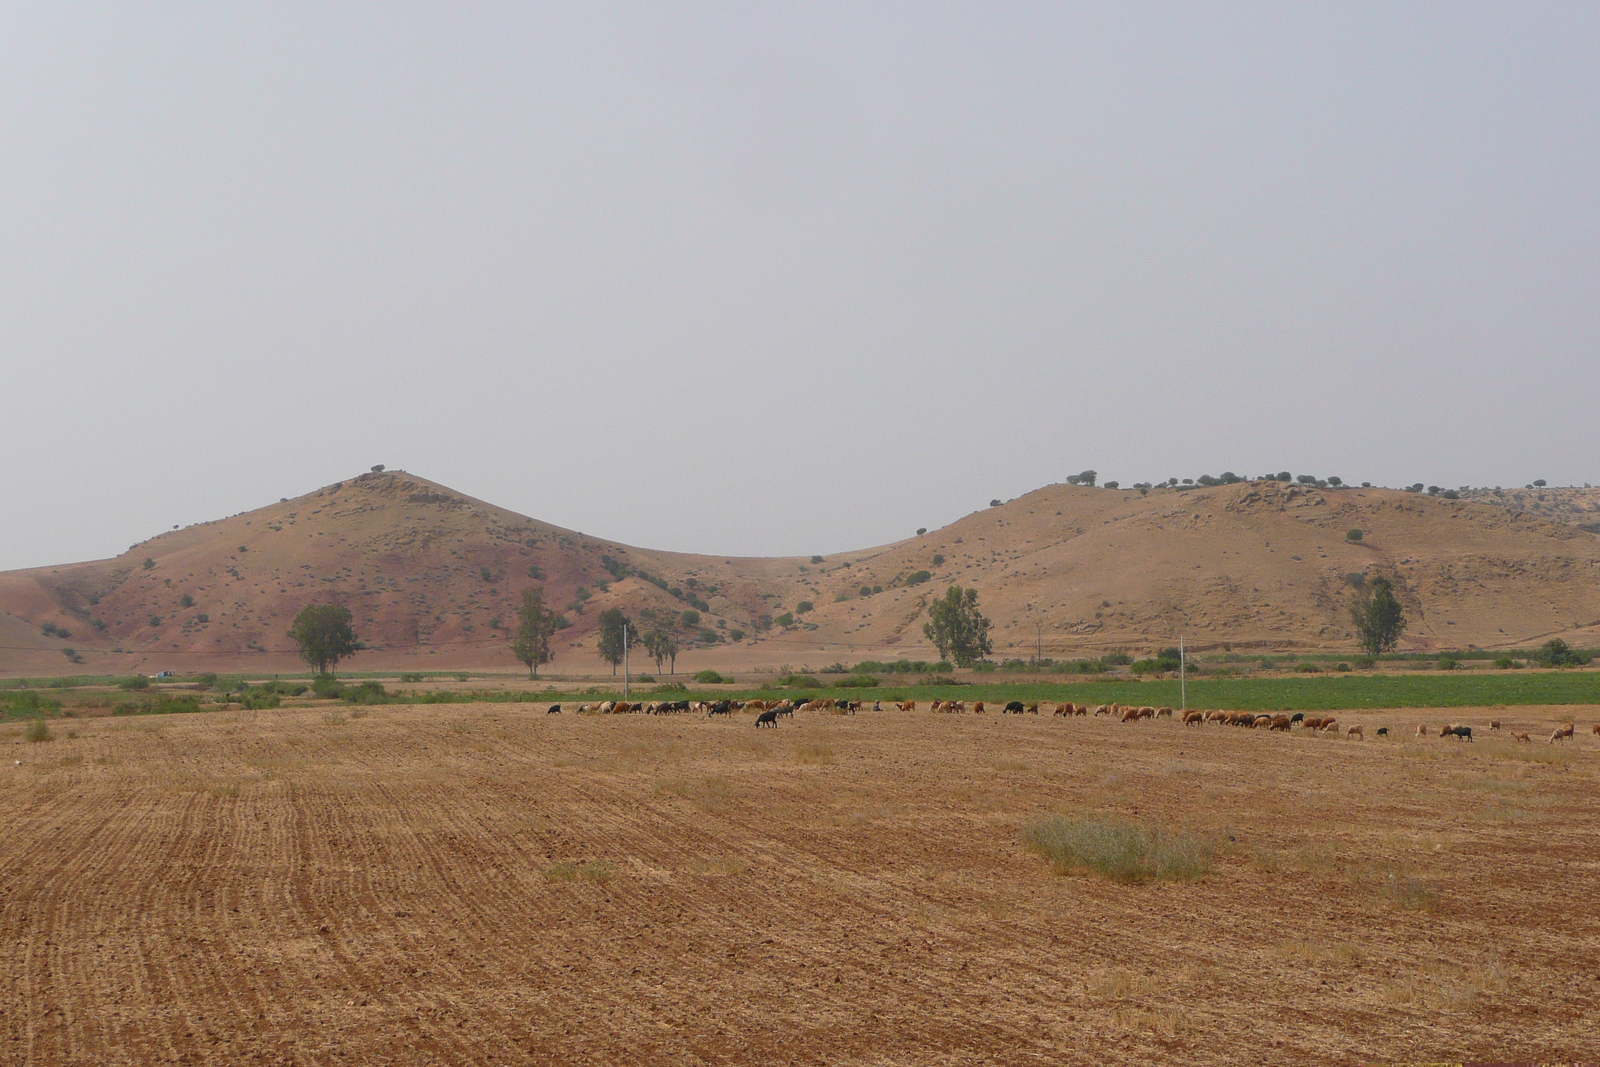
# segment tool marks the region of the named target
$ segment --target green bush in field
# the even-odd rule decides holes
[[[52,734],[44,718],[31,720],[25,728],[23,734],[24,740],[31,743],[47,742],[52,740]]]
[[[150,687],[150,680],[146,677],[142,675],[135,675],[124,679],[117,684],[119,688],[125,690],[144,690]]]
[[[726,680],[716,671],[711,669],[707,669],[697,672],[693,677],[694,681],[701,684],[720,684]]]
[[[344,686],[333,676],[326,674],[318,674],[312,682],[311,689],[317,696],[327,698],[340,698],[343,694]]]
[[[879,686],[879,680],[871,675],[858,675],[847,676],[831,684],[839,688],[870,688]]]
[[[1536,661],[1546,666],[1557,667],[1582,666],[1590,662],[1589,657],[1585,656],[1573,649],[1562,639],[1556,638],[1545,643],[1532,657]]]
[[[1211,871],[1214,850],[1209,842],[1195,834],[1149,826],[1122,819],[1058,817],[1033,821],[1022,828],[1023,846],[1047,860],[1059,874],[1090,873],[1126,884],[1156,880],[1195,880]]]

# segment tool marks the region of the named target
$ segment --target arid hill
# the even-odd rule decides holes
[[[554,527],[403,472],[371,473],[254,511],[162,534],[110,560],[0,573],[0,669],[8,673],[180,669],[287,670],[297,664],[284,632],[301,605],[329,601],[349,605],[369,650],[351,665],[368,668],[514,667],[506,647],[521,589],[537,583],[572,625],[559,634],[555,671],[594,672],[593,631],[600,610],[620,606],[643,628],[673,628],[684,650],[678,670],[932,656],[921,631],[928,602],[951,583],[975,587],[994,626],[996,655],[1082,656],[1122,647],[1137,651],[1187,639],[1194,647],[1352,647],[1347,603],[1361,577],[1383,572],[1397,580],[1411,623],[1405,643],[1416,648],[1516,647],[1558,636],[1591,644],[1600,630],[1600,536],[1573,524],[1502,506],[1381,489],[1320,489],[1266,482],[1148,492],[1052,485],[905,542],[825,558],[715,558],[640,549]],[[84,662],[74,667],[62,657],[68,647]]]

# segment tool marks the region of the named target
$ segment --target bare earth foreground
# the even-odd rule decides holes
[[[54,721],[48,744],[1,734],[0,1062],[42,1063],[1324,1063],[1427,1058],[1600,1059],[1600,913],[1597,909],[1600,741],[1586,731],[1595,709],[1575,709],[1583,733],[1565,745],[1412,740],[1421,712],[1357,713],[1369,741],[1146,722],[889,712],[805,717],[757,732],[750,719],[546,716],[542,706],[436,706]],[[1054,872],[1018,844],[1019,825],[1049,813],[1109,813],[1205,831],[1221,844],[1214,873],[1198,882],[1130,886]],[[1548,731],[1560,708],[1499,710],[1509,729]],[[1379,724],[1404,735],[1371,741]]]

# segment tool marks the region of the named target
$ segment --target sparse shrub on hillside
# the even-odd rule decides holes
[[[861,597],[866,597],[872,595],[872,590],[870,586],[863,585],[860,589],[858,595]]]
[[[31,743],[49,742],[52,738],[51,731],[43,718],[31,720],[23,731],[24,740]]]
[[[943,565],[945,561],[945,557],[941,554],[935,554],[931,560],[931,566],[936,567]]]
[[[810,600],[798,602],[795,609],[795,614],[803,614],[811,612],[815,606]]]
[[[824,557],[820,555],[813,555],[810,559],[811,564],[820,564],[824,562]]]
[[[693,680],[697,683],[702,684],[721,684],[726,680],[716,670],[706,669],[698,672],[693,676]]]
[[[1130,665],[1133,661],[1132,656],[1128,653],[1121,650],[1116,650],[1101,657],[1103,663],[1114,666],[1125,666]]]
[[[931,579],[931,573],[927,570],[918,570],[907,575],[905,579],[905,585],[909,586],[913,586],[921,584]]]
[[[1353,542],[1359,542],[1363,540],[1364,534],[1362,530],[1358,528],[1352,528],[1347,531],[1346,536],[1347,540]]]
[[[1547,487],[1547,480],[1543,479],[1536,479],[1530,484],[1534,487],[1541,488]]]
[[[1365,584],[1366,578],[1363,573],[1353,572],[1345,575],[1344,580],[1354,588],[1359,589]]]
[[[1350,672],[1352,669],[1350,664],[1346,662],[1341,662],[1336,665],[1335,670],[1339,672]]]
[[[1118,489],[1120,487],[1120,483],[1115,480],[1109,480],[1103,483],[1103,487],[1107,489],[1114,490]]]
[[[734,628],[728,631],[728,637],[731,642],[737,643],[741,641],[746,637],[746,632],[742,629],[738,628]]]
[[[1501,670],[1519,669],[1523,666],[1520,662],[1510,657],[1503,656],[1494,660],[1494,668]]]
[[[535,580],[543,580],[545,575],[541,567],[536,564],[529,564],[526,571],[528,577]]]
[[[689,609],[680,613],[679,617],[684,624],[688,626],[699,626],[702,616],[697,610]]]
[[[1455,670],[1460,667],[1459,661],[1452,657],[1448,656],[1438,658],[1436,665],[1439,670],[1448,671]]]
[[[785,612],[779,615],[773,620],[775,624],[782,628],[788,628],[793,626],[795,621],[792,613]]]
[[[206,613],[197,613],[194,617],[194,622],[203,625],[209,623],[209,615]],[[105,629],[102,623],[101,629]]]
[[[142,568],[146,570],[153,569],[156,565],[155,561],[151,558],[147,557],[142,564]]]
[[[927,528],[919,528],[915,531],[917,536],[923,536],[927,532]]]

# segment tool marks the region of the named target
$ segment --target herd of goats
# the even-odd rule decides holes
[[[1107,716],[1124,723],[1146,719],[1175,718],[1187,726],[1214,723],[1245,728],[1289,732],[1297,726],[1305,730],[1339,734],[1341,727],[1336,717],[1308,717],[1303,713],[1293,714],[1187,710],[1180,713],[1170,707],[1136,706],[1115,704],[1088,705],[1062,701],[1054,706],[1054,717]],[[863,700],[788,698],[779,700],[657,701],[638,702],[614,701],[581,704],[574,709],[581,714],[642,714],[663,715],[705,712],[708,717],[730,716],[736,711],[757,711],[756,727],[776,727],[778,719],[799,711],[855,714],[863,709]],[[982,714],[991,709],[983,702],[935,700],[929,703],[932,712],[952,714]],[[1437,737],[1473,741],[1473,727],[1452,722],[1438,728]],[[1003,714],[1040,714],[1041,703],[1012,700],[997,709]],[[1552,731],[1548,742],[1573,739],[1576,723],[1568,722]],[[1353,724],[1343,729],[1348,738],[1366,740],[1362,724]],[[918,700],[891,702],[900,711],[916,711]],[[1418,724],[1415,735],[1418,739],[1434,736],[1427,724]],[[1528,732],[1510,734],[1516,742],[1530,742]],[[1488,728],[1491,733],[1501,731],[1501,720],[1491,719]],[[561,703],[548,706],[549,715],[563,712]],[[1381,738],[1390,734],[1389,727],[1379,727],[1374,733]],[[882,701],[872,701],[871,711],[883,711]],[[1600,723],[1592,731],[1600,737]]]

